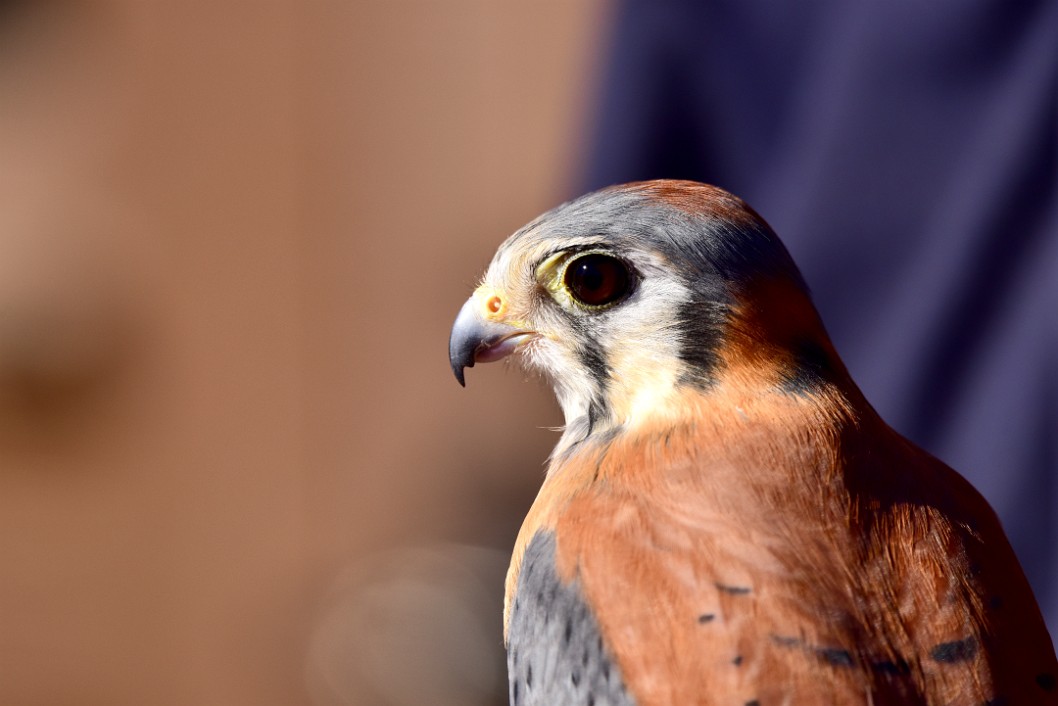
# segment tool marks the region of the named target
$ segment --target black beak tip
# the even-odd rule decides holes
[[[455,377],[461,386],[465,387],[465,368],[474,366],[475,360],[474,352],[476,347],[474,339],[467,339],[453,334],[450,344],[449,353],[450,364]]]
[[[455,376],[460,385],[465,388],[466,384],[465,385],[464,366],[454,363],[452,365],[452,369]]]

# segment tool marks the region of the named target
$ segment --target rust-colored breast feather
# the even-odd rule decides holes
[[[554,465],[523,528],[508,581],[508,605],[514,597],[526,545],[539,533],[554,533],[556,566],[561,582],[578,587],[637,705],[648,706],[687,704],[966,704],[1057,704],[1055,657],[1030,589],[990,507],[959,475],[896,435],[870,412],[859,419],[835,400],[792,395],[726,395],[721,391],[686,394],[687,421],[631,430],[602,445],[588,446]]]

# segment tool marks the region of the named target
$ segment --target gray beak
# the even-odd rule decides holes
[[[476,362],[492,362],[506,357],[517,350],[520,346],[536,335],[534,332],[521,330],[509,325],[487,320],[480,315],[481,305],[475,297],[471,297],[462,307],[453,325],[449,347],[450,363],[454,374],[459,383],[465,387],[464,369],[468,367],[473,367]]]

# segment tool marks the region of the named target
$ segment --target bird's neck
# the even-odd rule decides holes
[[[840,447],[849,430],[875,415],[856,389],[825,383],[811,390],[790,390],[762,379],[756,371],[732,370],[724,378],[707,387],[671,385],[659,385],[629,399],[628,409],[636,413],[593,419],[588,411],[569,420],[552,456],[549,473],[558,473],[573,460],[589,458],[605,467],[607,458],[619,452],[641,454],[652,460],[647,466],[655,465],[662,459],[689,458],[708,459],[733,454],[750,439],[755,448],[773,449],[777,455],[787,451],[806,453],[818,448],[831,452]]]
[[[675,365],[625,365],[626,375],[609,383],[605,404],[597,404],[587,397],[560,398],[566,418],[565,430],[552,456],[554,466],[574,454],[604,450],[616,443],[650,445],[652,440],[688,436],[688,449],[737,443],[741,435],[765,434],[777,444],[802,444],[840,436],[845,428],[876,416],[850,378],[824,334],[814,343],[801,343],[801,347],[769,346],[755,340],[733,341],[719,353],[720,365],[710,380],[703,385]]]

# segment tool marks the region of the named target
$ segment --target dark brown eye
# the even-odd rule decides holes
[[[615,257],[599,253],[593,253],[576,258],[567,266],[564,276],[564,282],[569,292],[577,301],[590,306],[600,306],[612,303],[624,297],[630,289],[631,278],[627,265]]]

